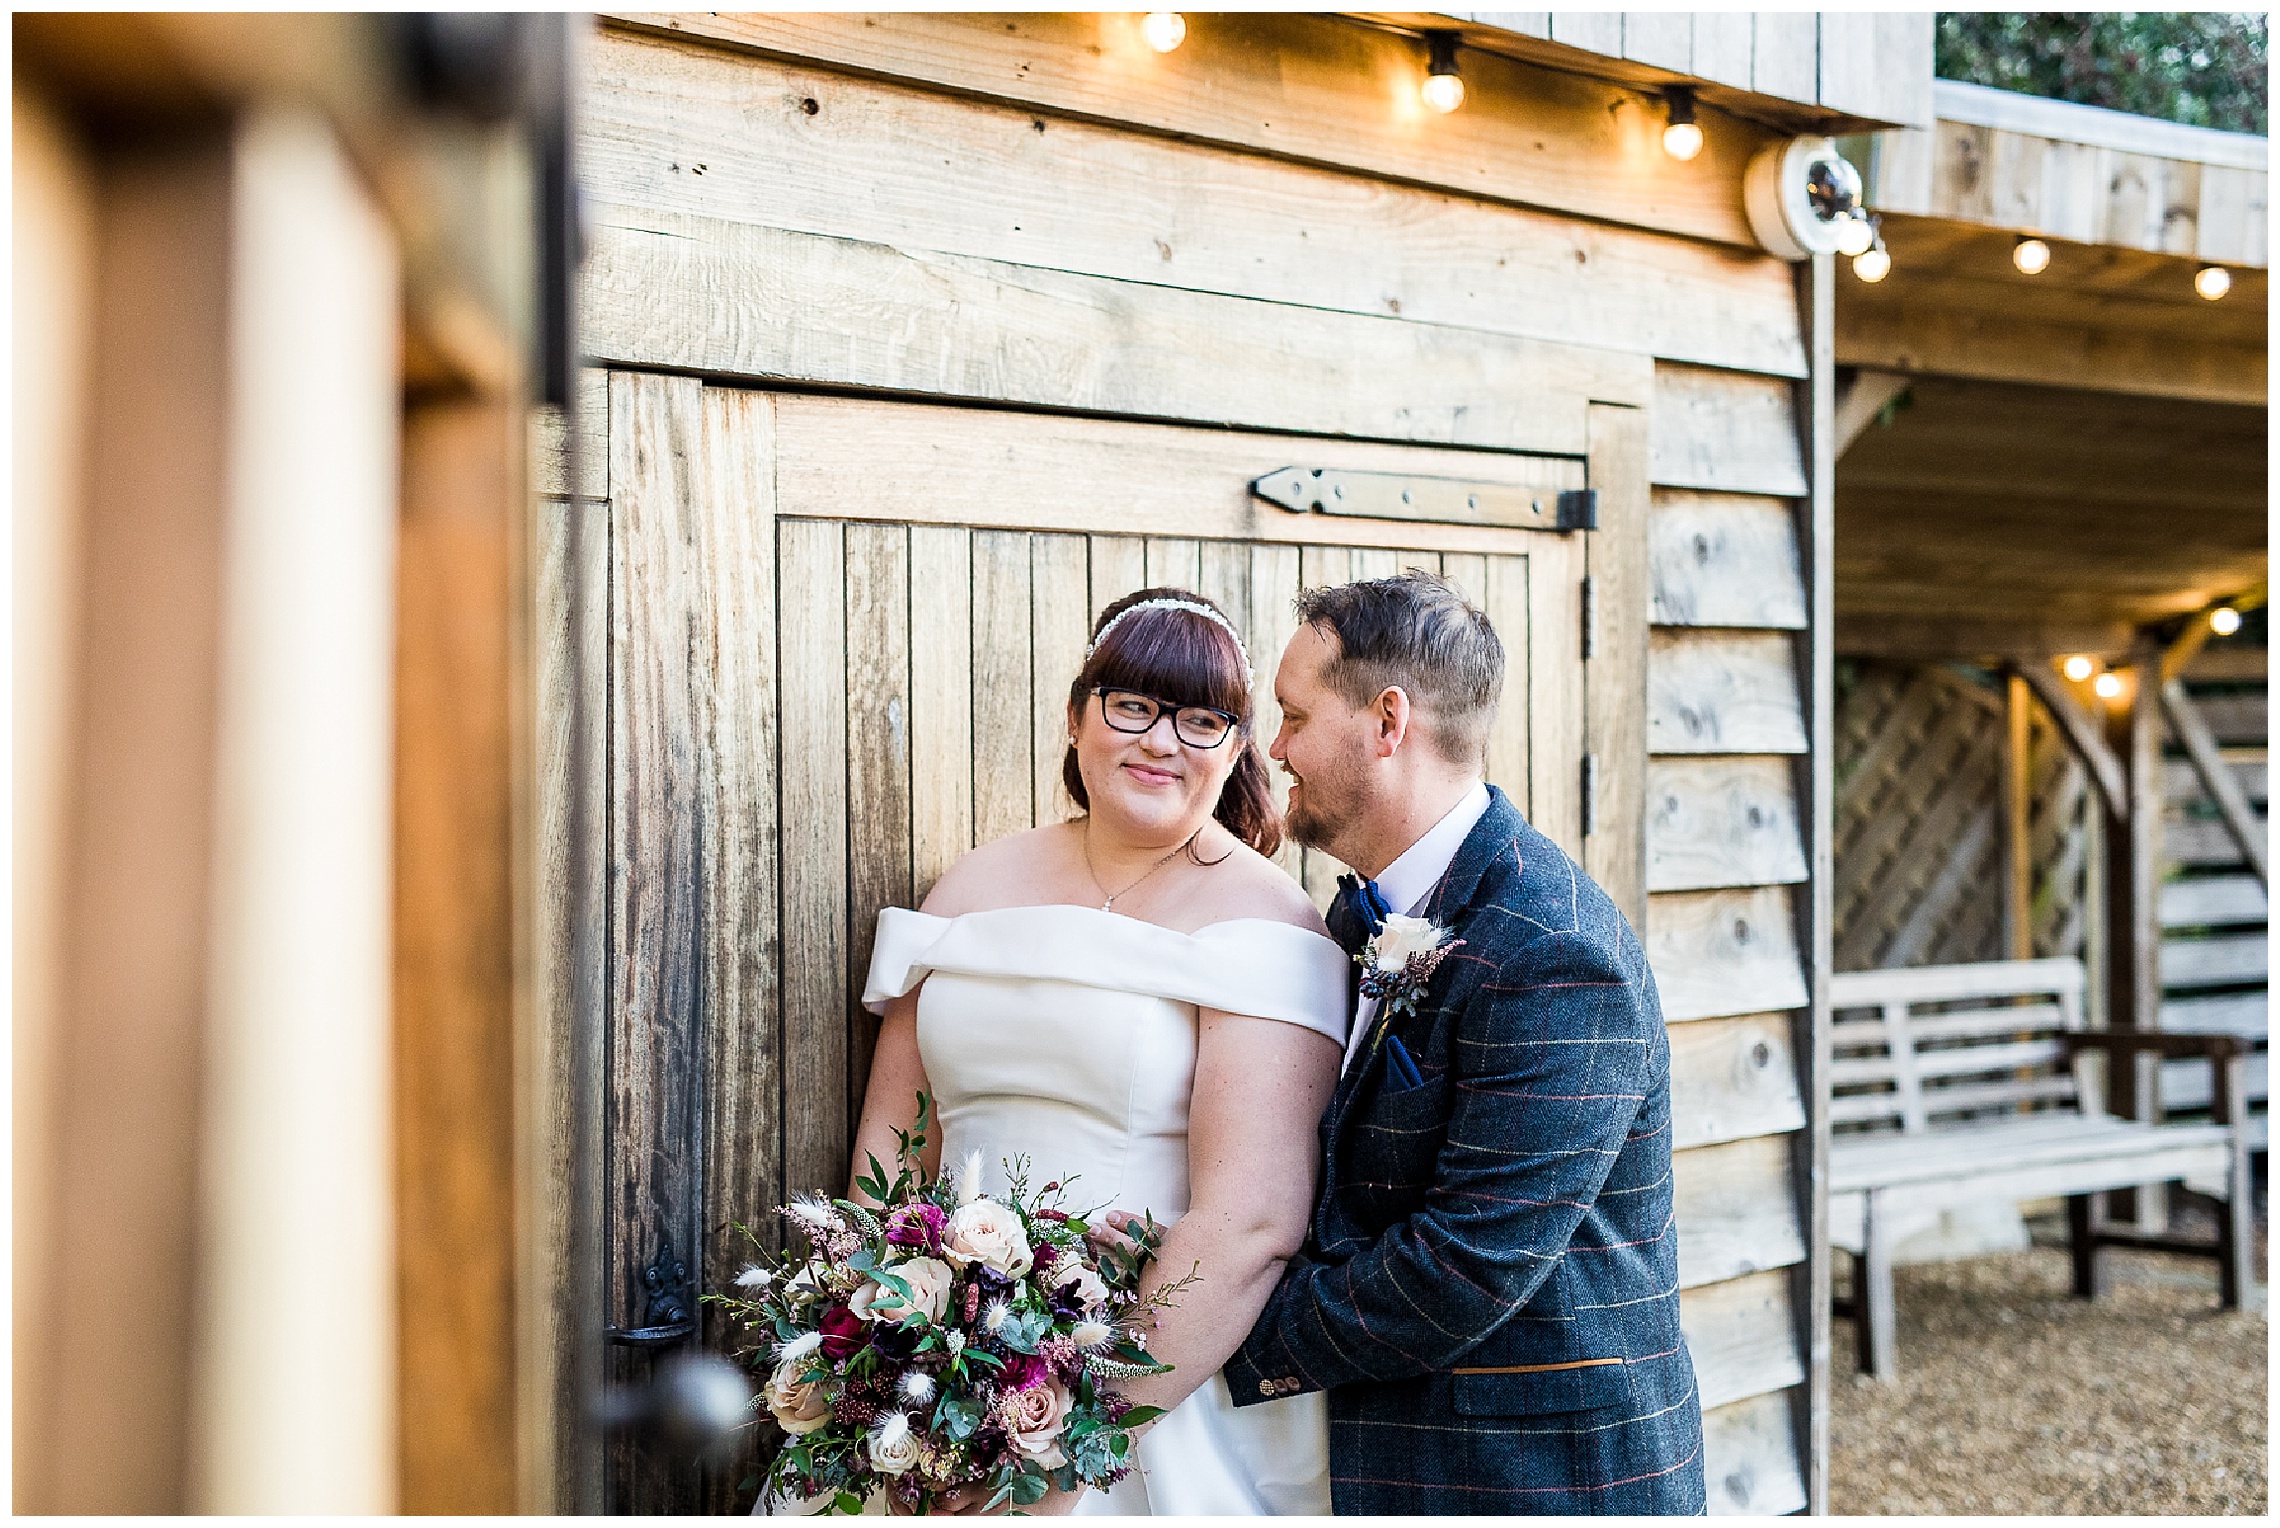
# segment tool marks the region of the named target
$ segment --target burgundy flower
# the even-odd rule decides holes
[[[1008,1390],[1027,1389],[1045,1380],[1050,1375],[1050,1365],[1043,1357],[1032,1354],[1017,1354],[1008,1359],[999,1381],[1001,1388]]]
[[[885,1239],[890,1245],[922,1249],[927,1256],[939,1254],[947,1218],[943,1210],[930,1203],[921,1202],[900,1207],[890,1213],[885,1221]]]
[[[846,1359],[862,1349],[867,1343],[869,1335],[867,1324],[845,1304],[837,1304],[828,1309],[819,1322],[823,1350],[827,1358],[835,1362]]]

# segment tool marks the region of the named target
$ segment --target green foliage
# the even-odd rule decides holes
[[[2261,135],[2268,132],[2268,17],[2263,13],[1989,13],[1939,13],[1936,28],[1935,72],[1941,77],[2206,127]]]

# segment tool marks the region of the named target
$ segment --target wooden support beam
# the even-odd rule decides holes
[[[2268,857],[2264,823],[2256,817],[2232,769],[2224,762],[2216,741],[2178,679],[2169,678],[2160,685],[2160,705],[2211,797],[2216,801],[2224,823],[2261,882],[2269,889]]]
[[[2265,358],[2261,348],[2159,332],[1975,312],[1957,312],[1849,302],[1839,313],[1838,362],[1911,374],[2046,385],[2147,396],[2263,406],[2267,399]]]
[[[1902,373],[1861,369],[1837,404],[1833,435],[1833,454],[1840,458],[1887,406],[1909,387],[1911,379]]]
[[[2030,825],[2031,793],[2030,749],[2031,735],[2031,690],[2022,674],[2009,674],[2006,689],[2006,743],[2002,784],[2006,889],[2004,908],[2005,942],[2010,959],[2033,959],[2032,897],[2033,887],[2033,858]]]
[[[2131,796],[2122,763],[2100,734],[2097,724],[2086,714],[2043,660],[2035,659],[2016,662],[2011,670],[2024,680],[2051,713],[2090,772],[2111,818],[2125,826],[2130,818]]]

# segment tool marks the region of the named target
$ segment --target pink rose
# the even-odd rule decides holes
[[[851,1298],[850,1307],[857,1315],[873,1320],[888,1320],[904,1325],[916,1320],[939,1321],[945,1312],[955,1274],[947,1264],[932,1258],[920,1257],[889,1265],[883,1271],[898,1278],[910,1287],[913,1299],[906,1303],[901,1295],[875,1280],[867,1280]]]
[[[778,1365],[765,1387],[765,1401],[772,1416],[789,1434],[802,1435],[822,1427],[830,1419],[830,1405],[813,1380],[798,1379],[799,1360],[788,1360]]]
[[[1049,1469],[1067,1463],[1057,1441],[1064,1429],[1071,1400],[1069,1391],[1056,1379],[1024,1388],[1001,1393],[1000,1406],[1002,1420],[1017,1452]]]

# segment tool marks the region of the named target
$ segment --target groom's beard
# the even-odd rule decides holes
[[[1370,804],[1367,778],[1363,771],[1333,767],[1294,778],[1295,788],[1287,805],[1285,825],[1290,836],[1302,846],[1327,852],[1344,861],[1347,857],[1339,852],[1340,841],[1363,818]]]

